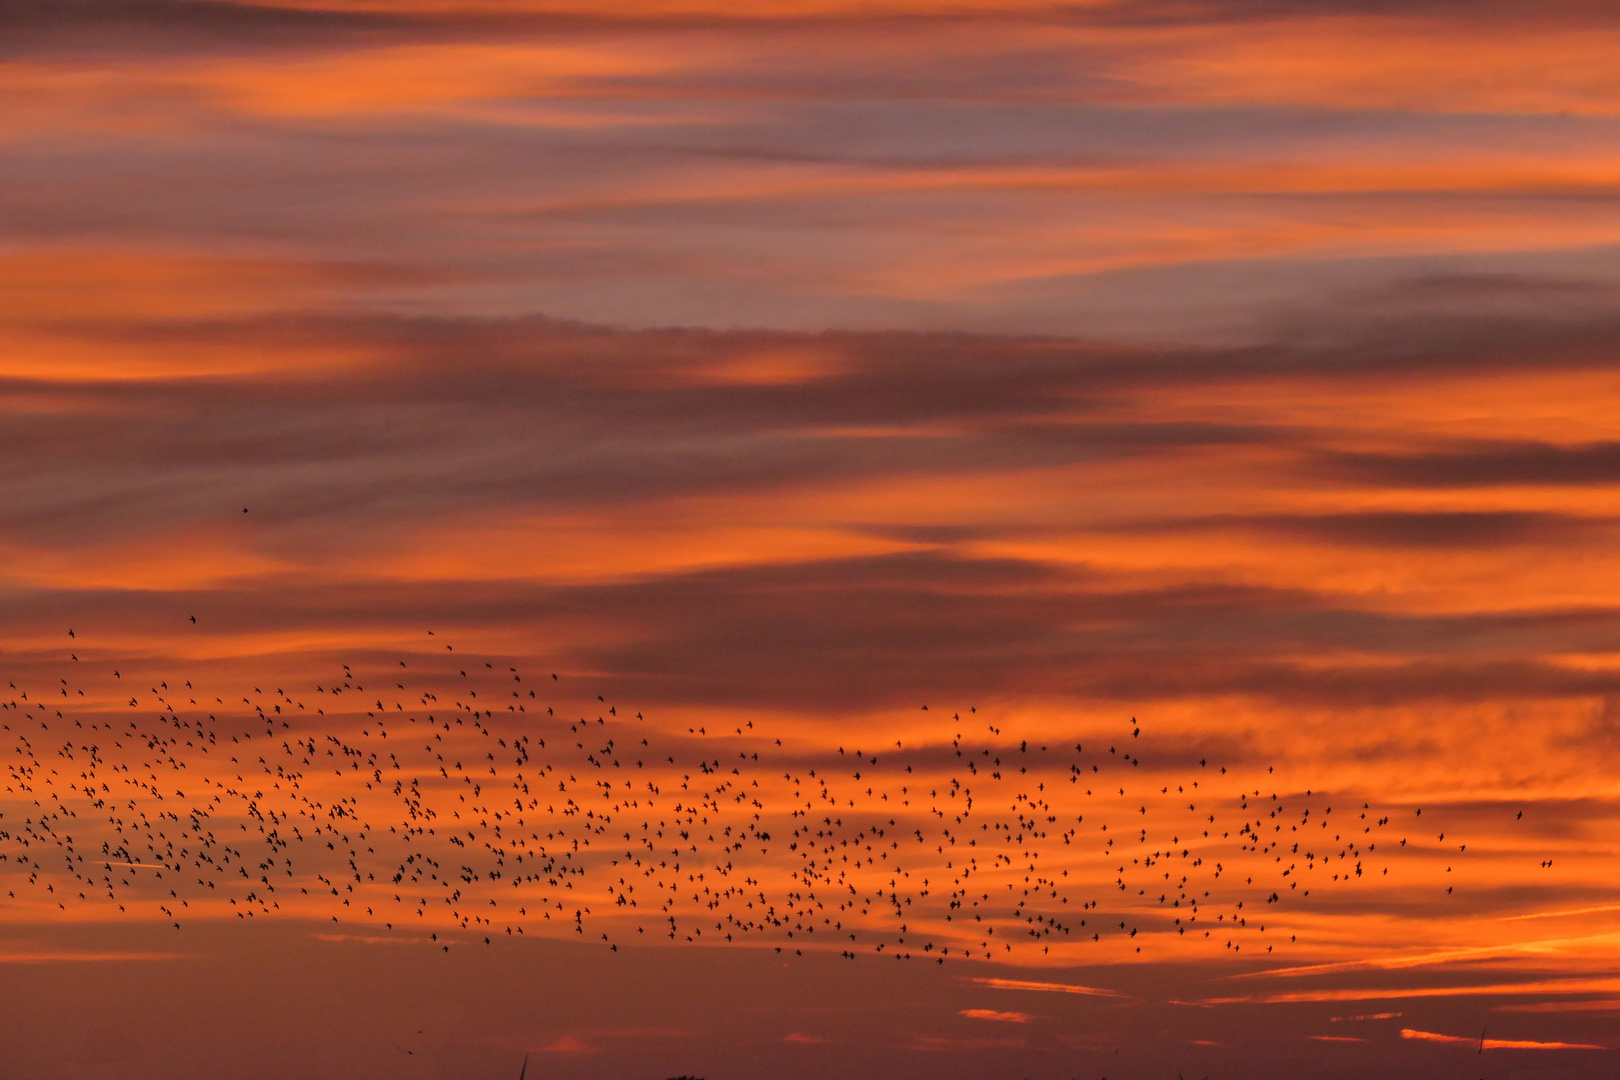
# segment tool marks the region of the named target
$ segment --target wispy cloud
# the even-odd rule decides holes
[[[1557,994],[1595,993],[1620,989],[1620,980],[1599,978],[1572,978],[1472,984],[1315,989],[1240,996],[1206,998],[1200,1004],[1329,1002],[1396,999],[1489,996],[1525,996]]]
[[[838,1028],[838,1044],[1009,1054],[1047,1045],[1041,1015],[976,1007],[980,990],[1044,993],[1047,1011],[1178,999],[1268,1018],[1288,1003],[1457,998],[1515,1014],[1607,1014],[1613,1003],[1613,767],[1620,758],[1620,444],[1614,436],[1620,205],[1614,200],[1620,18],[1591,4],[1116,2],[393,0],[21,0],[0,8],[0,630],[9,680],[61,695],[57,664],[103,667],[107,703],[179,670],[225,682],[274,669],[318,685],[337,664],[417,657],[426,627],[512,666],[578,677],[668,735],[774,724],[786,763],[819,769],[850,742],[907,741],[903,805],[951,777],[964,732],[1012,748],[1093,744],[1138,760],[1118,784],[1020,761],[1040,800],[1119,798],[1139,831],[1103,834],[1089,805],[1040,815],[1073,881],[1106,868],[1092,906],[1023,915],[1051,946],[1025,973],[966,976],[931,1018],[875,1036]],[[1192,835],[1222,848],[1199,871],[1277,883],[1241,910],[1167,872]],[[608,1059],[640,1029],[556,1017],[540,1050]],[[165,949],[0,948],[14,965],[178,958]],[[794,1013],[759,1044],[803,1056],[827,1017]],[[1120,968],[1097,929],[1139,928]],[[993,1035],[906,1037],[935,1020]],[[7,793],[34,817],[32,779],[12,774]],[[649,782],[676,784],[673,756],[646,762]],[[68,917],[56,898],[19,910],[41,922]],[[966,836],[928,856],[957,873]],[[1358,1038],[1297,1032],[1292,1048]],[[1589,1046],[1486,1040],[1485,1049]],[[1407,1028],[1407,1041],[1471,1041]],[[367,947],[373,933],[316,936]]]
[[[1527,1040],[1508,1040],[1484,1038],[1467,1038],[1407,1028],[1402,1028],[1400,1034],[1402,1038],[1406,1039],[1453,1044],[1478,1045],[1482,1050],[1499,1049],[1584,1050],[1602,1050],[1608,1047],[1596,1044]]]
[[[971,1019],[1020,1024],[1028,1023],[1031,1018],[1028,1013],[1009,1011],[1000,1011],[988,1009],[967,1009],[959,1011],[959,1015]]]
[[[162,951],[49,949],[26,947],[8,948],[0,945],[0,964],[112,963],[123,963],[165,961],[187,959],[192,954]]]
[[[1586,999],[1500,1004],[1492,1007],[1492,1012],[1556,1013],[1620,1012],[1620,998],[1606,998],[1602,999]]]
[[[1112,990],[1067,983],[987,977],[963,977],[963,981],[993,989],[1014,990],[1106,997],[1124,997],[1124,995]]]

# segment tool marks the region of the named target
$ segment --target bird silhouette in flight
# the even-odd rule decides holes
[[[67,661],[0,699],[0,735],[8,751],[0,823],[0,880],[10,897],[90,918],[161,919],[179,932],[198,919],[316,918],[358,935],[388,934],[438,949],[539,935],[595,942],[612,955],[627,941],[773,948],[915,962],[1096,959],[1191,948],[1265,954],[1297,943],[1266,927],[1313,905],[1313,893],[1363,889],[1396,858],[1421,858],[1390,826],[1396,809],[1352,808],[1314,789],[1270,790],[1263,763],[1218,762],[1132,716],[1069,732],[1004,730],[970,704],[931,709],[877,753],[863,739],[828,748],[787,725],[654,718],[583,679],[535,676],[511,656],[450,660],[431,631],[418,648],[358,650],[285,673],[161,671],[142,661],[125,688],[120,670]]]

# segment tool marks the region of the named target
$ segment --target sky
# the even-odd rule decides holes
[[[1620,19],[1601,3],[875,0],[265,0],[15,0],[0,7],[0,818],[0,1077],[804,1078],[1592,1077],[1620,1069],[1620,891],[1613,871],[1620,806],[1620,378],[1612,357],[1620,279]]]

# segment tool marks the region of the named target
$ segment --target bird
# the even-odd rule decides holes
[[[1239,772],[1202,754],[1198,771],[1154,766],[1155,746],[1134,716],[1109,731],[1013,737],[968,705],[978,737],[962,728],[960,706],[930,710],[926,725],[882,753],[806,748],[802,736],[755,717],[745,725],[660,720],[646,707],[618,710],[607,686],[566,690],[555,671],[532,690],[520,662],[489,656],[453,669],[426,632],[421,650],[348,656],[308,676],[247,670],[235,678],[171,670],[117,692],[118,668],[77,665],[38,675],[49,682],[0,705],[10,759],[1,777],[21,823],[0,834],[0,877],[8,889],[111,918],[159,917],[183,934],[197,915],[236,920],[316,916],[373,933],[425,941],[441,954],[478,937],[491,949],[534,934],[592,941],[613,956],[626,938],[736,947],[770,944],[794,960],[812,952],[950,963],[1062,954],[1080,962],[1106,951],[1202,947],[1292,947],[1252,914],[1309,908],[1312,888],[1348,888],[1394,856],[1384,835],[1392,816],[1364,803],[1353,829],[1321,794],[1243,787]],[[56,739],[81,784],[48,770],[22,718]],[[1122,754],[1117,737],[1128,731],[1141,753]],[[48,686],[60,709],[34,708]]]

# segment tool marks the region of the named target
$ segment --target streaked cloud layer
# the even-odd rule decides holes
[[[286,288],[319,286],[324,307],[580,318],[605,324],[972,329],[1132,340],[1268,340],[1283,329],[1426,305],[1472,310],[1482,290],[1522,307],[1600,310],[1614,283],[1612,26],[1554,9],[1540,21],[1465,19],[1446,7],[1400,15],[1325,6],[1306,16],[1268,5],[919,8],[691,10],[593,5],[589,19],[548,8],[360,5],[294,12],[226,5],[124,3],[29,7],[5,69],[5,228],[14,243],[102,259],[227,259],[250,279],[287,270]]]
[[[1141,760],[1167,790],[1217,760],[1250,790],[1400,816],[1411,850],[1353,893],[1277,917],[1296,940],[1276,969],[1167,949],[896,976],[915,1012],[832,1021],[780,990],[759,1051],[691,1050],[703,1017],[597,1002],[399,1043],[447,1076],[532,1048],[570,1076],[631,1067],[810,1075],[859,1051],[899,1076],[1004,1062],[1068,1075],[1073,1060],[1216,1071],[1265,1044],[1278,1069],[1425,1074],[1462,1053],[1583,1070],[1612,1060],[1615,766],[1620,757],[1620,535],[1614,299],[1620,278],[1614,18],[1591,4],[1500,10],[1448,4],[796,4],[284,3],[83,0],[0,12],[0,629],[8,683],[51,690],[75,663],[155,680],[183,669],[222,688],[278,678],[299,686],[415,653],[428,627],[471,653],[563,675],[674,739],[702,721],[780,731],[798,768],[824,768],[851,739],[901,738],[924,755],[951,745],[920,704],[1063,745],[1141,721]],[[227,984],[266,954],[416,966],[369,928],[270,928],[177,941],[142,923],[73,918],[19,901],[0,950],[46,999],[78,979],[205,963]],[[714,1010],[750,1004],[756,961],[670,946],[623,962],[658,987],[715,964]],[[846,968],[797,968],[829,1009],[853,993]],[[549,970],[583,973],[602,958],[539,941]],[[109,1027],[106,1061],[165,1061]],[[1186,1058],[1138,1044],[1169,1029]]]

